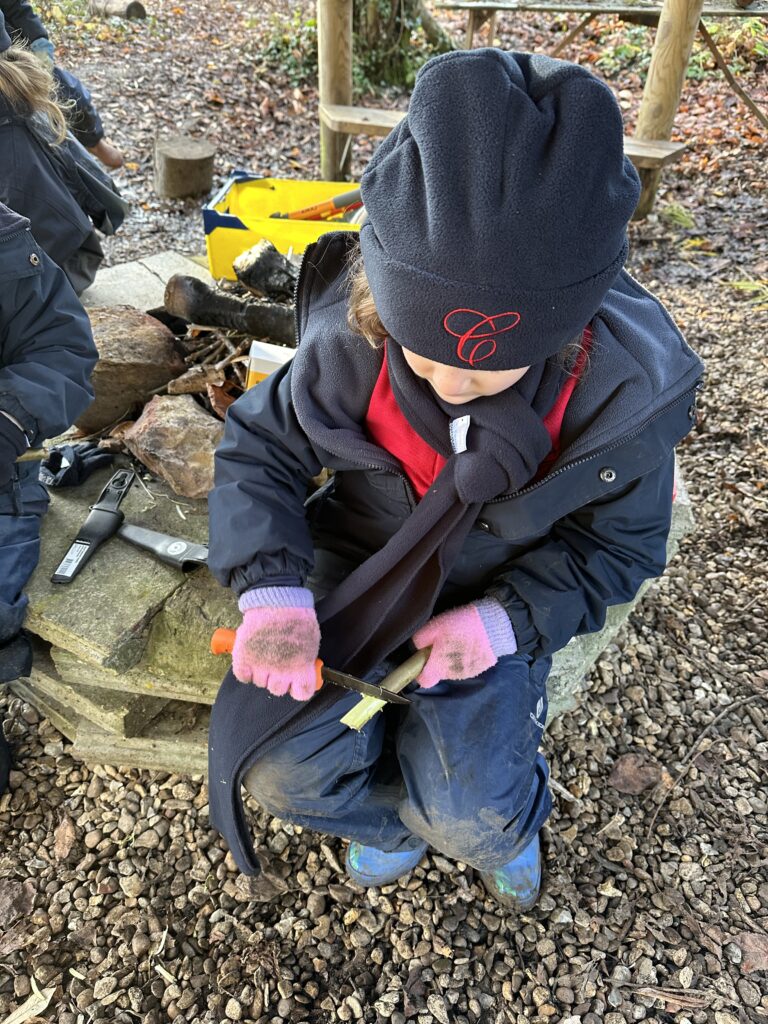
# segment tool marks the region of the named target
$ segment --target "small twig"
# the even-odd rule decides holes
[[[90,434],[78,436],[75,440],[78,443],[92,440],[96,438],[100,439],[109,431],[125,420],[126,417],[130,412],[131,407],[129,407],[115,420],[104,427]]]
[[[667,790],[655,810],[647,830],[646,841],[650,842],[652,832],[658,816],[668,797],[687,773],[691,762],[705,736],[725,717],[745,705],[755,700],[768,697],[768,692],[761,691],[742,698],[725,707],[701,732],[686,756],[682,760],[680,770]]]
[[[211,351],[222,346],[222,342],[220,336],[217,335],[214,340],[197,349],[192,353],[184,357],[184,361],[187,363],[199,362]]]
[[[704,40],[714,57],[716,63],[725,76],[732,89],[752,112],[764,127],[768,129],[768,116],[759,108],[745,91],[737,82],[715,42],[702,20],[699,20],[699,30]]]
[[[212,351],[206,355],[203,359],[199,360],[200,365],[207,365],[214,362],[221,354],[225,347],[224,342],[220,341]]]
[[[570,803],[573,803],[580,807],[581,801],[556,780],[550,776],[549,783],[550,788],[565,800]]]

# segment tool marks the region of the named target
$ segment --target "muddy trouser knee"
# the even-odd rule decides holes
[[[378,714],[358,733],[338,721],[360,698],[350,693],[301,732],[274,748],[246,775],[245,786],[262,806],[276,816],[319,831],[352,839],[387,851],[411,849],[424,840],[440,852],[486,871],[502,866],[524,848],[541,827],[551,810],[547,765],[537,750],[546,716],[546,680],[551,662],[512,656],[476,679],[441,683],[429,690],[408,689],[413,704],[404,714],[393,708]],[[369,678],[380,678],[389,666],[384,666]]]
[[[548,657],[535,661],[525,656],[514,655],[502,658],[495,666],[475,679],[440,683],[431,689],[408,692],[414,704],[397,734],[397,755],[405,789],[399,812],[404,824],[438,851],[486,872],[502,866],[523,850],[538,832],[551,811],[547,764],[538,750],[547,714],[546,682],[552,662]]]
[[[320,832],[355,840],[387,851],[412,849],[420,843],[401,820],[399,814],[402,786],[393,751],[389,762],[384,754],[388,711],[376,715],[358,732],[340,723],[339,719],[361,699],[359,695],[349,692],[300,733],[277,745],[247,773],[244,780],[245,787],[266,810],[277,817]],[[383,669],[367,677],[373,681],[385,674]]]
[[[66,101],[74,103],[71,119],[71,130],[77,140],[87,149],[93,148],[104,136],[104,130],[100,117],[93,104],[90,92],[76,76],[57,65],[53,69],[60,96]]]

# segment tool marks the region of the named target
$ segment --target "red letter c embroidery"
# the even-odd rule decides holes
[[[493,355],[497,349],[496,336],[514,329],[520,321],[520,314],[512,311],[491,315],[487,315],[472,309],[458,308],[451,311],[444,317],[443,325],[447,332],[459,339],[456,349],[458,358],[473,367]],[[454,323],[464,313],[474,318],[465,330],[453,330],[448,323],[453,317]],[[463,324],[467,324],[467,317],[463,316]],[[482,328],[491,328],[483,331]]]

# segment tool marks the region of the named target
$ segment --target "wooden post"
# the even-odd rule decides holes
[[[678,106],[692,47],[703,5],[704,0],[664,0],[653,48],[651,61],[640,107],[635,134],[635,138],[650,140],[669,140]],[[653,206],[661,172],[659,168],[641,170],[642,193],[633,219],[640,219],[648,214]]]
[[[320,103],[352,106],[352,58],[353,0],[317,0],[318,35],[319,97]],[[350,156],[347,135],[333,130],[320,121],[321,177],[326,180],[345,180],[349,177]]]

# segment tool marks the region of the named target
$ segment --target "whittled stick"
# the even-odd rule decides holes
[[[431,647],[427,647],[417,651],[386,676],[379,685],[384,689],[397,694],[417,677],[426,663],[431,652]],[[378,698],[367,696],[363,696],[355,706],[340,719],[341,723],[356,731],[360,730],[373,716],[386,706],[387,702]]]

